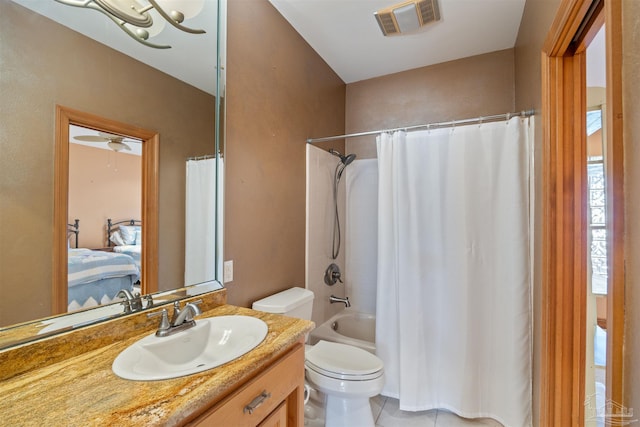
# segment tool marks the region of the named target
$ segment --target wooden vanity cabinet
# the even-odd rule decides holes
[[[297,427],[304,425],[304,347],[302,343],[297,343],[287,352],[233,393],[214,405],[197,418],[185,426],[192,427]]]

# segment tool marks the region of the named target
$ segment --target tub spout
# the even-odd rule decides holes
[[[329,300],[331,304],[336,303],[344,303],[346,308],[351,306],[348,297],[343,298],[334,296],[335,295],[331,295],[329,298]]]

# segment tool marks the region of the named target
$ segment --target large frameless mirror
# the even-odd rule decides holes
[[[163,28],[149,29],[145,44],[133,36],[144,34],[127,24],[133,35],[100,11],[74,6],[95,2],[3,0],[0,4],[0,135],[3,153],[0,159],[0,297],[0,348],[121,315],[131,308],[125,291],[141,292],[141,308],[221,288],[222,230],[222,159],[224,108],[224,57],[226,14],[224,0],[205,0],[181,3],[200,4],[195,12],[185,13],[184,26],[205,32],[191,33],[164,22]],[[70,290],[82,275],[71,265],[80,254],[80,264],[90,258],[105,259],[114,253],[131,258],[127,283],[104,292],[102,276],[89,284],[100,290]],[[182,1],[157,0],[169,10]],[[164,21],[154,9],[151,14],[155,23]],[[156,150],[144,151],[149,140]]]

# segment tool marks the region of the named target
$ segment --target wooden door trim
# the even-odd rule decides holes
[[[584,80],[584,73],[580,73],[585,54],[575,56],[543,57],[543,87],[548,89],[544,92],[542,112],[543,118],[544,162],[545,170],[543,178],[543,249],[542,332],[541,425],[546,426],[583,426],[586,305],[586,242],[586,168],[583,172],[579,166],[586,165],[586,144],[573,143],[586,140],[585,127],[586,108],[578,107],[586,91],[577,89]]]
[[[145,231],[142,235],[142,250],[141,265],[143,273],[141,285],[143,294],[155,292],[158,290],[158,192],[159,160],[159,136],[157,132],[140,128],[66,107],[57,105],[56,110],[55,157],[54,174],[54,217],[52,293],[52,314],[61,314],[67,311],[68,301],[67,277],[68,273],[67,258],[68,249],[67,234],[68,210],[69,126],[73,124],[111,133],[134,137],[143,141],[142,170],[142,226]]]
[[[543,47],[542,59],[543,173],[543,231],[542,340],[540,421],[543,426],[584,426],[586,310],[586,259],[588,251],[587,228],[585,121],[586,109],[585,42],[573,40],[592,4],[592,0],[563,0]],[[622,391],[622,347],[624,312],[623,196],[621,86],[621,11],[618,2],[604,0],[604,16],[607,34],[607,93],[608,189],[609,219],[608,230],[610,255],[608,293],[607,397],[624,406]],[[589,31],[583,36],[592,38],[593,32]]]
[[[624,271],[625,267],[624,239],[625,231],[624,202],[624,168],[623,149],[624,145],[623,128],[622,73],[622,1],[605,1],[606,65],[606,97],[607,177],[607,214],[610,219],[607,230],[609,255],[608,259],[607,330],[606,399],[626,406],[627,402],[623,392],[624,355],[623,348],[624,335],[625,281]]]

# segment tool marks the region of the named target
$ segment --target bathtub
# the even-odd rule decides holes
[[[314,329],[311,333],[309,339],[311,345],[315,344],[321,340],[342,343],[352,345],[368,351],[374,355],[376,351],[375,342],[375,315],[357,312],[345,309]]]

